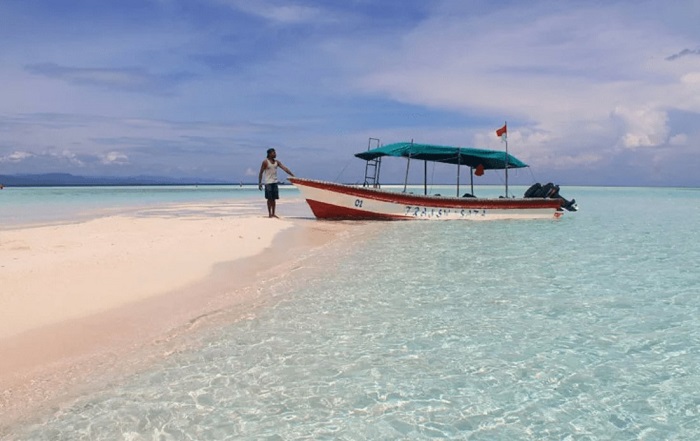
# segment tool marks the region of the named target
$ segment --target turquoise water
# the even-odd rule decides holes
[[[227,185],[175,186],[109,186],[87,187],[7,187],[0,191],[0,228],[14,228],[29,224],[44,224],[79,220],[112,213],[124,213],[156,205],[186,203],[201,203],[241,201],[262,201],[262,194],[255,185]],[[479,197],[498,197],[503,194],[503,188],[499,186],[477,186],[475,192]],[[431,185],[427,188],[428,194],[441,194],[445,196],[455,196],[456,187],[452,186]],[[281,185],[280,189],[282,202],[300,197],[298,190],[291,185]],[[407,191],[422,194],[426,189],[422,186],[407,186]],[[311,216],[310,211],[304,207],[294,210],[295,215]],[[404,185],[386,185],[385,189],[399,192],[404,190]],[[515,194],[523,194],[525,187],[512,187]],[[469,186],[461,186],[459,193],[470,191]]]
[[[700,362],[700,190],[689,189],[591,188],[565,188],[565,196],[577,198],[582,210],[556,221],[348,223],[349,235],[299,262],[300,269],[261,286],[269,301],[247,319],[217,327],[200,336],[197,344],[140,374],[87,395],[71,405],[46,416],[39,424],[16,429],[17,439],[54,440],[391,439],[554,440],[700,440]]]
[[[256,186],[213,185],[209,186],[128,186],[76,187],[7,187],[0,191],[0,227],[5,226],[14,227],[30,223],[48,223],[68,221],[93,217],[97,215],[112,212],[116,213],[148,207],[153,205],[206,202],[223,202],[262,199],[261,193]],[[290,186],[280,186],[283,193],[299,194],[297,190]]]

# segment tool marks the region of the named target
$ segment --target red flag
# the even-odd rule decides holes
[[[507,134],[507,124],[504,124],[504,126],[496,131],[496,135],[499,137],[505,137],[503,136]]]
[[[478,176],[482,176],[484,173],[484,166],[481,164],[479,164],[476,169],[475,172],[476,175]]]

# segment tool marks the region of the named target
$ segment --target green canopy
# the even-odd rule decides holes
[[[502,151],[498,151],[465,147],[457,147],[410,143],[411,142],[402,142],[387,145],[355,154],[359,159],[371,160],[384,156],[405,157],[415,159],[430,161],[464,165],[476,168],[480,165],[485,169],[506,169],[506,160],[509,168],[522,168],[528,166],[513,156]]]

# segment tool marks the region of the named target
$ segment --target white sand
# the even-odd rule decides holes
[[[0,240],[0,339],[43,326],[100,312],[170,291],[198,280],[210,273],[215,263],[235,260],[258,254],[271,245],[275,235],[293,225],[290,221],[255,217],[209,218],[150,218],[109,217],[78,224],[42,227],[1,232]]]
[[[126,216],[113,216],[71,224],[0,230],[0,436],[4,425],[26,418],[35,410],[77,390],[97,370],[107,370],[146,346],[146,353],[158,353],[152,346],[163,340],[176,328],[187,328],[199,318],[227,308],[238,307],[242,315],[264,277],[290,271],[290,257],[326,243],[345,229],[342,225],[316,222],[308,219],[268,219],[259,210],[246,212],[245,208],[189,205]]]

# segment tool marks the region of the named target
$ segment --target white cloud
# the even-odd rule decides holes
[[[82,167],[86,164],[73,152],[68,150],[64,150],[58,153],[50,152],[46,154],[49,156],[53,156],[59,159],[62,159],[75,166]]]
[[[252,15],[258,16],[275,23],[286,24],[314,23],[323,18],[323,14],[321,8],[297,4],[291,4],[281,1],[273,2],[265,0],[258,0],[254,2],[243,0],[215,0],[216,2],[227,5]]]
[[[34,154],[28,152],[20,151],[15,151],[5,156],[0,156],[0,162],[20,162],[26,159],[34,156]]]
[[[686,74],[684,74],[681,78],[681,82],[689,85],[700,84],[700,72],[690,72]]]
[[[688,135],[686,134],[677,134],[679,135],[672,136],[669,140],[669,144],[673,146],[678,146],[687,145],[688,143]]]
[[[647,60],[675,43],[676,38],[664,34],[648,23],[628,19],[621,5],[597,6],[589,8],[556,8],[551,11],[539,10],[536,5],[523,3],[498,17],[471,16],[465,13],[435,16],[403,37],[398,45],[388,45],[383,54],[374,47],[366,51],[375,57],[367,60],[367,72],[358,79],[358,86],[365,91],[385,94],[406,103],[459,110],[469,114],[479,112],[484,115],[518,120],[534,127],[570,137],[584,127],[595,125],[611,127],[608,115],[618,113],[630,129],[623,138],[627,147],[658,146],[668,138],[665,109],[676,107],[681,99],[686,103],[683,108],[696,112],[700,111],[699,92],[683,85],[696,82],[695,74],[688,74],[682,77],[672,70],[660,70]],[[460,5],[448,3],[457,11]]]
[[[657,109],[645,108],[638,108],[632,109],[622,106],[618,106],[614,111],[613,115],[621,119],[625,126],[625,133],[621,139],[622,145],[627,148],[652,147],[662,145],[668,141],[669,129],[667,124],[668,118],[667,113]]]
[[[119,165],[128,164],[129,160],[127,155],[121,152],[111,151],[102,156],[102,164],[115,164]]]

